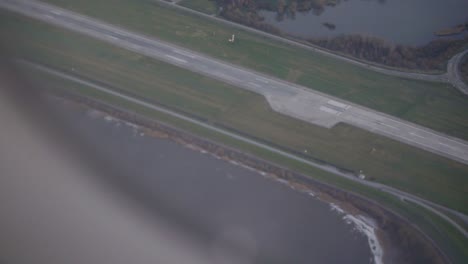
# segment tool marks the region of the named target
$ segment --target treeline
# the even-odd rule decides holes
[[[335,5],[341,2],[343,0],[293,0],[295,1],[287,0],[217,0],[218,6],[222,7],[220,14],[223,17],[234,22],[235,22],[262,30],[274,34],[282,35],[281,31],[275,27],[264,22],[264,18],[258,13],[258,10],[265,10],[272,11],[277,13],[276,19],[280,21],[286,17],[293,18],[297,12],[307,12],[311,11],[318,15],[322,13],[326,5]]]
[[[340,0],[297,0],[293,1],[287,0],[279,0],[275,1],[269,0],[257,0],[258,8],[266,10],[273,11],[277,13],[277,20],[282,21],[285,17],[294,18],[297,12],[304,13],[311,11],[316,15],[320,15],[324,10],[325,6],[330,5],[334,6],[342,1]]]
[[[295,1],[281,0],[216,0],[221,9],[220,15],[225,18],[234,22],[259,29],[267,32],[279,35],[283,35],[283,32],[275,27],[264,22],[264,17],[258,14],[258,10],[265,10],[272,11],[277,13],[276,20],[282,20],[286,17],[294,17],[297,12],[307,12],[312,10],[319,15],[323,10],[324,6],[330,3],[336,3],[337,0],[299,0]]]
[[[264,18],[257,13],[257,8],[250,7],[250,5],[255,3],[255,1],[249,0],[241,0],[237,1],[231,0],[227,0],[223,2],[223,3],[220,15],[226,19],[243,25],[251,27],[270,33],[277,35],[284,35],[278,28],[264,22]]]
[[[266,10],[276,12],[278,20],[282,20],[285,16],[290,17],[294,17],[297,12],[307,12],[311,10],[315,13],[320,14],[327,3],[336,3],[336,0],[298,0],[294,1],[284,0],[218,0],[218,5],[223,8],[222,15],[227,18],[230,17],[239,20],[241,17],[246,19],[243,24],[249,23],[250,25],[258,24],[264,19],[256,12],[259,10]]]
[[[297,12],[302,13],[312,12],[316,15],[320,15],[324,10],[326,6],[335,6],[346,0],[217,0],[219,6],[221,6],[224,10],[223,12],[228,16],[234,16],[238,18],[241,14],[234,15],[233,13],[244,12],[249,14],[249,18],[252,24],[254,20],[261,21],[262,17],[257,14],[257,10],[265,10],[272,11],[277,13],[277,20],[282,21],[285,17],[294,18]],[[386,0],[373,0],[384,4]]]
[[[329,50],[336,51],[351,55],[356,58],[390,66],[410,69],[433,70],[445,70],[446,62],[454,55],[462,50],[468,43],[468,37],[461,39],[442,39],[434,40],[423,46],[417,47],[402,45],[394,45],[378,38],[359,35],[345,35],[327,39],[308,39],[310,43],[317,45]]]

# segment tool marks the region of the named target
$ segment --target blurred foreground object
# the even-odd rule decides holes
[[[27,263],[67,264],[74,263],[173,263],[177,264],[190,263],[220,263],[220,256],[211,252],[179,230],[166,219],[147,212],[142,206],[102,181],[99,174],[106,173],[106,168],[100,170],[84,162],[93,154],[75,150],[73,142],[74,138],[68,137],[51,118],[48,108],[40,103],[38,88],[28,88],[20,79],[14,70],[6,65],[5,61],[0,61],[0,201],[0,263]],[[239,263],[221,257],[223,263]]]

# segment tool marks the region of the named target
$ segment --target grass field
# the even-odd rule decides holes
[[[237,64],[327,93],[431,128],[461,138],[468,139],[468,99],[450,85],[401,79],[380,74],[308,51],[284,44],[213,21],[194,15],[182,13],[171,8],[161,6],[157,1],[145,0],[134,1],[130,0],[101,0],[98,5],[94,0],[46,0],[46,1],[143,33]],[[226,41],[234,32],[238,41],[234,46]]]
[[[208,14],[216,14],[217,12],[217,8],[216,1],[214,0],[183,0],[179,2],[176,4],[186,7]]]
[[[352,170],[363,170],[366,174],[378,181],[418,195],[467,213],[466,194],[468,187],[468,166],[437,156],[380,136],[346,125],[340,125],[330,130],[308,124],[273,112],[262,97],[243,90],[137,54],[73,33],[18,17],[1,11],[0,28],[3,34],[8,35],[9,43],[13,43],[18,56],[70,71],[73,67],[75,73],[92,80],[100,81],[141,96],[180,111],[190,113],[207,119],[212,123],[220,124],[289,149],[300,152],[307,148],[309,157],[315,157]]]

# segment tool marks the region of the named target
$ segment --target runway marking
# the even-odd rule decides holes
[[[219,72],[215,72],[215,76],[216,74],[217,76],[230,81],[236,81],[236,79],[223,73]]]
[[[263,78],[260,78],[256,77],[255,79],[262,82],[267,83],[269,83],[269,81]]]
[[[334,106],[339,108],[348,109],[345,107],[348,107],[348,105],[343,103],[332,100],[330,100],[326,103],[332,106]]]
[[[143,48],[142,47],[138,45],[134,44],[129,44],[130,48],[139,50]]]
[[[164,55],[167,57],[175,61],[182,63],[187,63],[187,61],[183,59],[169,55]]]
[[[197,57],[196,56],[184,51],[179,50],[175,49],[172,49],[173,52],[179,54],[193,59]]]
[[[262,86],[260,85],[252,82],[248,82],[248,84],[254,87],[259,88]]]
[[[452,149],[456,149],[452,146],[441,142],[438,142],[438,144],[445,146]]]
[[[113,40],[118,40],[118,38],[110,35],[107,35],[107,37]]]
[[[394,126],[383,123],[378,121],[377,123],[384,126],[389,127],[394,129],[399,130],[399,128]]]
[[[439,137],[444,137],[444,136],[438,134],[427,130],[423,128],[417,127],[411,124],[400,122],[404,125],[416,130],[422,131],[433,136]],[[458,145],[462,145],[464,147],[468,146],[467,145],[466,143],[460,142],[456,140],[449,138],[445,137],[444,139],[447,141],[453,142],[454,143]],[[400,123],[398,122],[400,121],[394,120],[390,118],[389,120],[396,123]]]
[[[412,132],[410,132],[411,135],[421,138],[427,138],[425,137]]]
[[[320,106],[320,108],[319,109],[324,112],[326,112],[330,114],[338,115],[340,112],[324,106]]]

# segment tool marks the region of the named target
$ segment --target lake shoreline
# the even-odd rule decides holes
[[[317,6],[315,9],[309,6],[305,9],[299,5],[297,6],[286,6],[279,10],[274,6],[262,4],[252,5],[248,8],[231,4],[227,6],[221,5],[220,17],[233,22],[308,45],[312,47],[318,48],[360,61],[382,67],[389,67],[396,70],[422,72],[430,74],[438,74],[446,71],[446,66],[450,58],[465,49],[468,45],[468,35],[463,32],[456,36],[451,38],[441,37],[436,37],[432,40],[424,44],[415,45],[403,44],[399,44],[381,37],[357,33],[351,33],[341,34],[331,37],[310,37],[300,36],[280,28],[267,20],[262,14],[263,11],[273,12],[277,12],[277,16],[282,17],[294,16],[298,12],[312,12],[317,9],[323,12],[326,2],[322,2],[323,6]],[[326,21],[331,24],[332,21]]]
[[[81,104],[86,107],[94,109],[119,120],[139,126],[146,135],[170,140],[199,152],[208,153],[218,158],[256,171],[263,176],[286,184],[291,188],[297,191],[309,193],[322,201],[335,206],[344,212],[344,217],[352,220],[366,218],[376,223],[373,234],[377,243],[377,252],[382,251],[384,262],[389,263],[397,261],[401,259],[410,260],[424,254],[436,255],[439,260],[443,259],[441,254],[428,249],[435,246],[427,240],[405,220],[375,203],[361,196],[324,184],[306,176],[255,157],[243,152],[197,136],[157,121],[148,119],[138,115],[92,99],[70,94],[60,94],[59,98],[69,102]],[[402,249],[397,246],[402,238],[402,233],[405,239],[426,249],[421,252],[415,252]],[[370,243],[373,238],[366,234]],[[378,260],[375,254],[374,259]]]
[[[461,24],[454,27],[439,30],[435,32],[434,31],[434,35],[439,36],[453,36],[462,34],[465,30],[468,30],[468,24]]]

